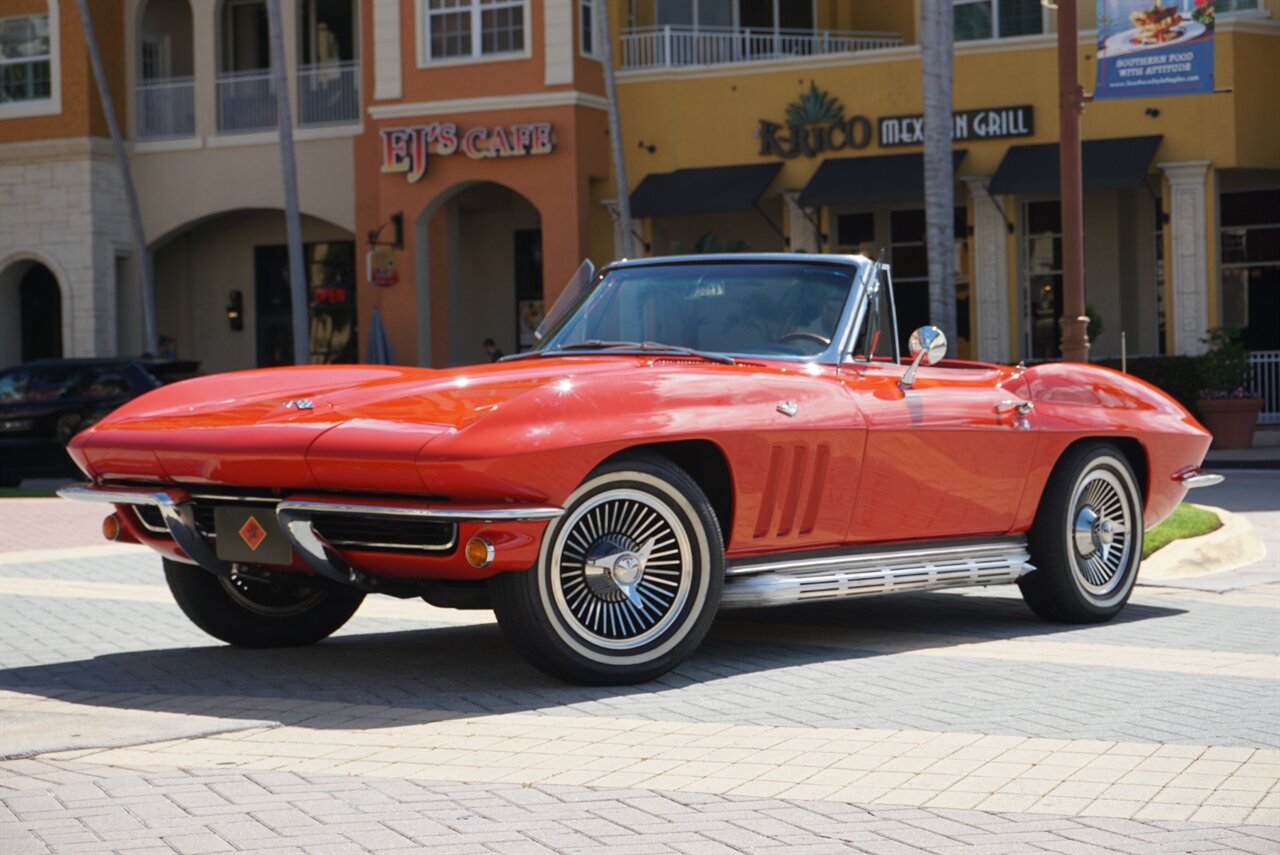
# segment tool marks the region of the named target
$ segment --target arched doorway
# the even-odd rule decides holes
[[[153,245],[158,329],[162,350],[180,358],[201,361],[201,370],[208,373],[293,363],[291,309],[285,227],[282,211],[266,209],[239,209],[201,219],[165,236]],[[350,232],[316,217],[302,216],[304,266],[309,296],[311,362],[316,363],[356,362],[359,358],[356,323],[355,244]]]
[[[63,357],[62,322],[62,296],[58,280],[50,269],[38,261],[22,260],[11,264],[0,272],[0,368],[37,359],[59,358]]]
[[[491,339],[499,352],[511,355],[534,345],[533,333],[542,317],[543,299],[541,217],[536,207],[524,196],[495,182],[474,182],[453,187],[429,204],[417,220],[416,233],[419,307],[428,306],[426,324],[420,323],[419,335],[427,334],[433,364],[465,365],[490,361],[484,342]]]

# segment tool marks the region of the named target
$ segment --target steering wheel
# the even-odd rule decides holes
[[[821,344],[824,346],[831,346],[832,339],[813,332],[807,331],[794,331],[783,335],[777,340],[781,343],[793,339],[801,339],[813,341]]]

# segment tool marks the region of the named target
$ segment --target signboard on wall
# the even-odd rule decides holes
[[[760,141],[760,155],[790,159],[800,156],[810,157],[843,149],[865,149],[873,140],[873,128],[878,127],[878,140],[881,147],[923,145],[923,115],[881,117],[875,120],[863,115],[846,116],[841,102],[811,82],[810,90],[786,108],[786,124],[760,119],[756,134]],[[1034,108],[1028,105],[957,111],[953,113],[952,139],[956,142],[1029,136],[1034,133]]]
[[[1098,33],[1097,74],[1094,99],[1108,99],[1210,93],[1214,91],[1214,42],[1215,0],[1097,0]]]
[[[389,174],[403,173],[411,184],[420,180],[426,172],[428,155],[451,156],[460,152],[471,159],[504,158],[544,155],[554,151],[551,123],[537,123],[463,129],[453,122],[434,122],[428,124],[406,127],[385,128],[381,130],[383,159],[381,172]]]
[[[953,113],[952,141],[956,142],[1029,136],[1034,134],[1034,108],[1030,105],[958,111]],[[910,115],[878,118],[880,147],[923,144],[923,115]]]

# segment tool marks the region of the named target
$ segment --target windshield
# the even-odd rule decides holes
[[[851,266],[804,263],[709,263],[625,266],[609,272],[560,327],[552,332],[539,350],[543,352],[593,342],[641,342],[722,354],[794,357],[814,356],[829,350],[857,270]]]

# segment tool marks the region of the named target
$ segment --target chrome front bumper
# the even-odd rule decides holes
[[[294,550],[316,573],[338,583],[369,589],[376,587],[376,580],[348,564],[337,550],[318,533],[312,523],[315,515],[328,514],[361,517],[404,517],[445,522],[524,522],[551,521],[565,512],[559,507],[509,506],[493,508],[452,508],[418,507],[352,498],[323,499],[311,497],[300,500],[284,500],[276,502],[275,513],[281,528]],[[118,487],[83,484],[60,488],[57,495],[67,499],[119,505],[149,505],[157,508],[175,544],[194,562],[207,571],[225,577],[232,573],[233,565],[221,559],[200,533],[195,523],[193,495],[183,488]]]
[[[1221,483],[1226,479],[1223,475],[1215,473],[1209,473],[1198,470],[1193,470],[1175,477],[1179,481],[1188,488],[1198,488],[1214,486]]]

